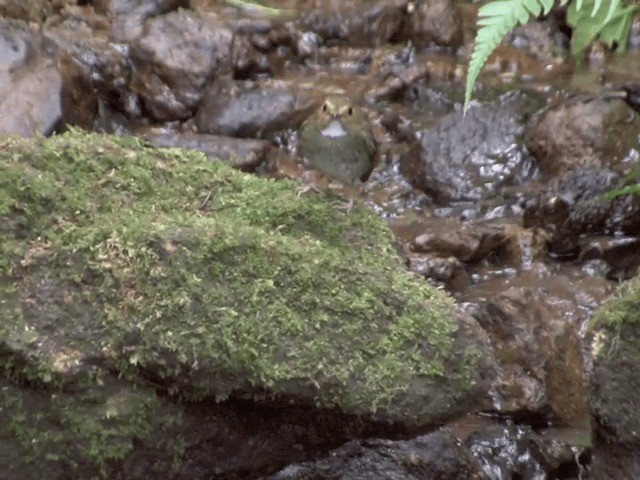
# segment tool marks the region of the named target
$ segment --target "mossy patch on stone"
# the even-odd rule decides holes
[[[592,411],[598,421],[600,434],[611,441],[640,445],[640,419],[637,400],[640,389],[640,276],[620,285],[614,298],[605,303],[596,313],[591,321],[590,328],[593,337],[592,344],[594,363],[589,400]]]
[[[102,385],[101,375],[116,375],[128,383],[175,394],[178,399],[274,398],[421,425],[443,418],[478,398],[477,379],[486,374],[481,366],[487,345],[449,296],[406,271],[386,224],[362,204],[346,215],[338,210],[333,198],[319,194],[298,197],[293,182],[269,180],[235,171],[196,152],[151,148],[135,138],[115,138],[73,131],[47,139],[0,138],[0,344],[5,380],[56,396],[56,392],[88,392]],[[98,468],[129,453],[126,436],[142,439],[149,431],[143,414],[140,426],[124,434],[105,458],[91,460]],[[80,419],[87,410],[85,394],[75,397]],[[60,423],[67,407],[55,409]],[[110,421],[103,416],[94,426]]]

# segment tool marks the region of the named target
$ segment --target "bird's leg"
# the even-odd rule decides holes
[[[348,198],[348,202],[342,203],[338,207],[339,210],[346,213],[350,213],[354,206],[356,197],[360,195],[363,183],[359,180],[355,185],[349,186],[342,186],[342,191],[344,195]]]
[[[349,196],[349,201],[344,203],[341,203],[337,208],[345,213],[348,214],[350,213],[354,205],[354,197],[350,195]]]
[[[321,191],[315,184],[311,183],[312,184],[307,184],[299,187],[295,190],[297,191],[297,196],[300,197],[309,193],[313,191],[317,193],[321,193]]]

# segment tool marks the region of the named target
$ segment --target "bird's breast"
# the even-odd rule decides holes
[[[321,135],[328,138],[340,138],[344,137],[348,133],[340,121],[336,119],[334,119],[321,131]]]

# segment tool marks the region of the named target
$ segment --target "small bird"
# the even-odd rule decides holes
[[[332,96],[327,98],[319,109],[314,113],[302,124],[299,134],[299,147],[302,157],[314,168],[332,180],[336,180],[347,186],[356,186],[367,180],[374,166],[374,158],[376,146],[370,123],[364,112],[352,103],[350,99],[344,96]],[[354,201],[351,197],[348,207],[349,211]]]

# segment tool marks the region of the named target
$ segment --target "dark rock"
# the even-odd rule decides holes
[[[409,255],[406,261],[409,268],[416,273],[424,277],[444,285],[448,291],[457,291],[461,290],[469,285],[469,276],[463,263],[455,257],[449,257],[445,258],[427,254],[423,255]]]
[[[139,16],[144,20],[151,17],[178,9],[180,7],[187,7],[189,3],[188,0],[148,0],[141,2],[138,0],[93,0],[92,5],[96,12],[104,15],[115,16],[123,15],[134,16]]]
[[[0,17],[17,19],[26,22],[34,22],[39,23],[56,11],[60,9],[62,5],[60,1],[44,0],[5,0],[0,3]]]
[[[232,72],[232,54],[233,32],[213,15],[201,14],[185,10],[180,10],[160,16],[154,17],[146,21],[144,34],[131,44],[131,59],[134,66],[132,89],[143,98],[146,109],[155,119],[160,121],[186,119],[193,115],[203,95],[206,86],[212,79]]]
[[[640,82],[629,82],[624,84],[620,87],[625,93],[623,98],[629,107],[640,113]]]
[[[599,96],[578,95],[542,110],[528,125],[526,136],[528,148],[535,157],[541,170],[548,175],[558,175],[570,170],[578,170],[588,168],[615,167],[628,153],[630,149],[637,146],[640,123],[640,117],[620,99],[610,99]]]
[[[200,132],[226,136],[245,137],[258,137],[265,138],[277,131],[289,128],[297,128],[316,105],[310,98],[306,100],[289,91],[276,90],[272,88],[261,88],[243,89],[238,83],[224,82],[216,82],[207,92],[204,100],[196,116],[196,124]]]
[[[399,39],[403,41],[409,40],[418,47],[426,47],[434,44],[441,46],[457,47],[461,45],[463,40],[462,19],[460,13],[452,0],[419,0],[411,2],[408,8],[409,12],[403,28],[399,31]]]
[[[581,262],[597,260],[602,260],[606,262],[609,268],[606,273],[607,278],[618,280],[628,279],[637,274],[640,266],[640,238],[636,237],[607,237],[591,239],[580,247],[580,253],[578,259]]]
[[[494,103],[479,105],[469,110],[465,116],[459,111],[440,119],[434,127],[419,132],[419,138],[401,160],[401,172],[417,188],[432,196],[437,203],[444,204],[454,201],[469,201],[476,202],[485,195],[498,191],[502,186],[518,184],[530,179],[537,174],[533,160],[519,144],[524,130],[524,123],[532,102],[527,96],[518,93],[505,95]]]
[[[370,440],[350,442],[340,448],[333,451],[326,457],[317,461],[291,465],[278,473],[267,477],[262,477],[262,480],[301,480],[305,479],[326,480],[339,479],[384,480],[414,480],[427,479],[450,480],[484,480],[490,478],[483,474],[477,463],[451,434],[442,430],[407,441]]]
[[[567,444],[559,446],[550,441],[546,441],[529,426],[509,424],[505,426],[487,426],[476,431],[465,441],[465,445],[471,453],[479,462],[483,471],[492,479],[517,479],[576,478],[563,476],[572,473],[577,476],[580,468],[576,464],[576,457],[571,446]],[[562,471],[564,475],[557,478],[553,473]]]
[[[21,67],[25,65],[30,56],[34,55],[34,49],[37,50],[38,38],[36,31],[29,27],[26,23],[7,19],[0,19],[0,41],[2,46],[0,49],[0,72],[4,73]]]
[[[581,234],[636,235],[640,234],[640,195],[624,195],[609,199],[601,197],[621,185],[621,177],[609,169],[583,169],[576,171],[570,171],[546,184],[544,189],[534,198],[526,202],[523,218],[524,227],[538,226],[548,230],[551,235],[549,246],[550,250],[558,255],[575,256],[578,252],[578,241]]]
[[[565,277],[550,277],[538,280],[538,285],[511,288],[490,298],[474,315],[492,339],[498,360],[502,367],[502,373],[497,390],[501,396],[501,412],[526,411],[544,415],[550,412],[553,418],[569,424],[589,417],[585,396],[582,347],[578,331],[590,311],[594,310],[601,298],[610,292],[611,287],[608,282],[598,279],[582,279],[578,282]]]
[[[203,134],[175,133],[158,133],[151,131],[138,131],[137,133],[154,145],[160,147],[175,147],[193,150],[202,151],[210,160],[222,160],[236,168],[246,171],[253,171],[265,161],[267,154],[271,147],[271,143],[263,140],[242,139]]]
[[[566,34],[562,33],[559,27],[552,17],[550,17],[542,21],[534,21],[528,22],[513,29],[506,35],[505,40],[513,46],[524,51],[539,60],[549,63],[553,63],[558,61],[558,56],[568,48],[569,44],[569,40]]]
[[[471,223],[464,223],[451,219],[433,220],[424,225],[424,231],[414,238],[412,245],[413,251],[430,253],[444,257],[453,256],[464,262],[471,263],[480,261],[491,254],[495,254],[506,245],[506,238],[504,227]]]
[[[304,13],[296,23],[296,29],[302,32],[310,31],[316,33],[328,44],[337,42],[355,46],[374,46],[386,43],[394,37],[401,27],[403,20],[406,15],[406,0],[388,0],[373,4],[366,1],[353,0],[343,1],[337,3],[330,0],[308,0],[298,4],[300,11]]]
[[[61,78],[54,58],[46,51],[41,35],[21,21],[0,18],[0,133],[12,133],[31,137],[34,133],[51,134],[58,124],[61,116]]]
[[[99,113],[99,101],[105,102],[112,111],[122,113],[127,119],[133,119],[141,114],[138,97],[130,92],[129,87],[131,75],[131,68],[126,47],[97,38],[88,40],[67,46],[60,59],[59,66],[63,81],[62,97],[63,113],[62,117],[63,125],[73,125],[88,129],[92,128],[94,120]]]
[[[92,3],[96,11],[113,19],[110,30],[112,38],[116,41],[125,43],[129,43],[140,37],[143,33],[144,29],[144,24],[146,20],[155,16],[170,12],[180,7],[188,7],[189,0],[151,0],[142,2],[135,0],[98,0]]]

